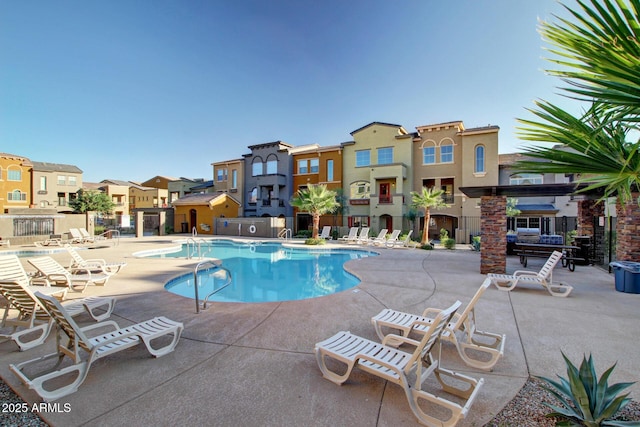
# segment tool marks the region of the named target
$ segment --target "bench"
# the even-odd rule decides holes
[[[567,267],[572,273],[575,269],[576,261],[581,262],[587,261],[583,258],[576,256],[576,252],[581,248],[574,246],[547,244],[521,243],[515,243],[515,252],[520,258],[520,262],[525,268],[527,265],[527,260],[529,257],[540,258],[547,258],[555,251],[563,251],[562,266]]]

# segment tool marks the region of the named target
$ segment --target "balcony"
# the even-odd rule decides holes
[[[287,177],[285,175],[277,174],[270,174],[268,175],[262,175],[256,176],[256,181],[257,185],[261,187],[270,186],[285,186]]]

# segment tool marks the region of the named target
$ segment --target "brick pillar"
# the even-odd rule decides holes
[[[480,274],[495,273],[506,273],[506,235],[507,233],[506,196],[481,196],[481,259]]]
[[[591,200],[580,200],[577,204],[578,209],[577,228],[577,236],[589,236],[594,237],[594,221],[599,217],[604,216],[604,202],[599,203],[595,200]]]
[[[629,261],[640,262],[640,207],[638,204],[638,193],[634,193],[632,200],[624,204],[618,201],[616,207],[617,217],[616,234],[617,232],[616,251],[616,259],[622,261]]]

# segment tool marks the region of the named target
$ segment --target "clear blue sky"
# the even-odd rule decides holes
[[[64,1],[8,0],[0,3],[0,152],[22,155],[36,161],[71,164],[84,170],[84,181],[97,182],[106,178],[143,181],[158,175],[212,179],[211,162],[242,157],[251,145],[278,140],[294,145],[310,144],[334,145],[351,139],[350,132],[373,121],[401,124],[410,132],[417,126],[462,119],[466,127],[499,125],[500,153],[519,151],[523,144],[515,137],[516,117],[532,117],[526,111],[536,99],[558,100],[558,79],[545,75],[544,44],[537,30],[539,19],[553,20],[552,14],[567,15],[555,0],[461,0],[363,1],[359,0],[233,1],[164,1],[156,0]]]

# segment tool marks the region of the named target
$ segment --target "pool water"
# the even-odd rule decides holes
[[[223,302],[271,302],[297,300],[318,297],[349,289],[360,283],[359,279],[344,270],[343,266],[346,261],[377,255],[376,253],[364,250],[333,249],[329,248],[315,249],[285,247],[278,243],[249,244],[220,240],[213,240],[200,246],[200,254],[204,257],[216,258],[222,261],[222,267],[230,272],[231,284],[213,296],[208,300]],[[200,270],[198,294],[200,299],[223,285],[227,276],[219,268]],[[194,298],[194,277],[192,273],[171,280],[164,286],[168,291],[185,297]],[[187,244],[178,252],[155,255],[161,257],[187,257]]]

